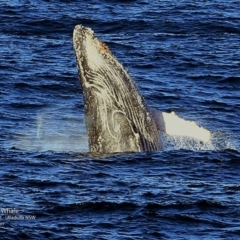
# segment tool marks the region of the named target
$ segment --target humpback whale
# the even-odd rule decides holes
[[[84,99],[85,122],[87,128],[89,151],[93,153],[133,152],[162,150],[163,146],[160,134],[164,133],[168,135],[194,138],[207,143],[211,137],[211,133],[206,128],[200,127],[193,121],[187,121],[177,116],[174,112],[168,113],[149,108],[134,82],[123,67],[117,60],[106,45],[94,36],[93,30],[78,24],[74,29],[73,34],[73,44],[75,52],[79,76],[82,88]]]
[[[136,85],[127,72],[114,56],[106,45],[94,36],[93,30],[78,24],[74,29],[73,34],[73,45],[75,52],[79,76],[83,92],[84,102],[85,121],[87,130],[88,138],[89,151],[95,153],[133,152],[148,151],[162,150],[162,143],[160,138],[157,124],[155,120],[154,115],[148,107],[144,99],[141,95]]]

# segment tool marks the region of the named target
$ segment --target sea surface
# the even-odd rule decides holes
[[[99,239],[127,240],[150,239],[240,239],[240,18],[240,4],[238,0],[213,0],[209,1],[171,0],[91,0],[87,1],[73,0],[1,0],[0,5],[0,175],[0,239],[82,239],[86,240]],[[163,136],[164,150],[157,152],[129,153],[100,155],[88,153],[88,149],[83,108],[83,100],[72,42],[73,29],[78,23],[93,29],[97,37],[107,44],[116,57],[124,66],[135,81],[150,107],[167,112],[174,112],[184,119],[194,121],[199,125],[211,131],[211,140],[206,143],[188,138]]]

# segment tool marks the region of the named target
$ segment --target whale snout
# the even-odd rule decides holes
[[[94,37],[94,32],[91,28],[85,27],[79,24],[80,25],[76,25],[73,32],[74,39],[76,39],[76,37],[78,37],[83,36],[83,37],[87,35],[92,35],[90,36]]]
[[[75,50],[78,50],[80,55],[87,55],[82,51],[91,52],[90,57],[96,54],[96,53],[104,55],[107,57],[111,57],[113,55],[112,54],[107,45],[94,36],[94,31],[91,29],[87,27],[85,27],[81,25],[76,25],[73,32],[73,41]]]

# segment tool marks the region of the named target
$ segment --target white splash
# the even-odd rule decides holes
[[[182,136],[199,139],[200,140],[204,142],[209,142],[211,137],[211,132],[208,130],[202,127],[200,127],[193,121],[184,120],[176,115],[175,112],[167,113],[163,112],[162,114],[165,125],[165,133],[169,135],[176,136]]]
[[[18,149],[22,149],[30,151],[62,151],[66,152],[70,151],[77,152],[88,152],[88,148],[87,137],[84,119],[84,115],[80,116],[74,116],[70,113],[66,113],[66,115],[61,115],[53,114],[60,111],[59,109],[46,108],[45,110],[41,111],[36,115],[36,122],[31,124],[33,125],[27,129],[22,129],[22,133],[15,136],[14,141],[11,145]]]
[[[157,121],[164,150],[175,150],[182,149],[196,151],[202,150],[205,151],[211,150],[215,151],[227,149],[238,150],[237,144],[233,135],[221,131],[211,132],[203,127],[198,126],[196,122],[183,119],[176,115],[174,112],[170,113],[166,113],[153,110],[153,114],[156,121]]]

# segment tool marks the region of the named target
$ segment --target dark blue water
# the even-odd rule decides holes
[[[116,0],[66,1],[11,0],[0,3],[0,143],[0,174],[1,178],[0,193],[0,239],[165,239],[240,239],[240,118],[240,6],[239,1],[194,1],[180,0],[176,1]],[[164,151],[149,153],[131,153],[101,156],[89,154],[84,122],[83,101],[72,44],[72,31],[78,23],[92,28],[98,37],[106,43],[117,58],[128,70],[150,106],[166,112],[174,111],[183,118],[194,121],[212,132],[212,140],[206,144],[179,138],[166,139]]]

